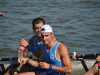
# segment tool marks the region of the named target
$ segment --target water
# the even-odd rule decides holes
[[[68,47],[69,51],[69,53],[75,52],[83,54],[90,53],[99,53],[100,51],[100,0],[0,0],[0,12],[4,12],[6,16],[2,17],[0,15],[0,57],[16,56],[16,52],[18,47],[18,43],[21,37],[27,40],[28,41],[33,34],[34,36],[34,32],[32,30],[32,25],[31,23],[33,19],[37,17],[41,17],[45,19],[46,23],[51,25],[53,28],[55,35],[57,39],[58,40],[63,43]]]

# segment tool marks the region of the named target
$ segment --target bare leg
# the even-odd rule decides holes
[[[25,72],[24,73],[20,73],[17,75],[37,75],[33,72]]]

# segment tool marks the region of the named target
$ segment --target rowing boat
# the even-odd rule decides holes
[[[72,73],[70,74],[65,74],[68,75],[82,75],[89,69],[94,65],[95,61],[95,59],[80,59],[76,60],[71,60],[72,64]],[[4,61],[0,62],[0,64],[3,63],[5,69],[7,69],[10,65],[14,64],[18,65],[18,62],[16,61],[9,61],[11,62],[7,61]],[[13,67],[15,67],[14,65]],[[0,73],[0,75],[1,75],[1,74]]]

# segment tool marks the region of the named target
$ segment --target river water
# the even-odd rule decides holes
[[[0,16],[0,57],[16,56],[16,53],[18,46],[19,39],[22,38],[26,39],[28,41],[33,34],[34,36],[34,32],[32,30],[32,25],[31,23],[33,19],[37,17],[41,17],[45,19],[46,23],[51,25],[53,28],[55,36],[57,39],[59,41],[63,43],[68,47],[69,53],[76,52],[81,54],[92,53],[99,53],[100,51],[100,0],[0,0],[0,12],[4,12],[5,14],[4,16]]]

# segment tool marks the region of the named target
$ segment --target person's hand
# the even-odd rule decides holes
[[[98,71],[98,64],[95,64],[91,70],[92,70],[93,74],[97,73]],[[98,55],[96,59],[96,61],[100,60],[100,55]]]
[[[21,45],[25,47],[26,47],[30,44],[24,39],[22,39],[19,41],[19,45]]]
[[[24,64],[30,59],[28,58],[21,58],[20,63],[23,62]]]
[[[96,59],[97,61],[100,60],[100,55],[98,55]]]
[[[39,62],[39,66],[42,68],[49,69],[50,66],[51,65],[45,62]]]

